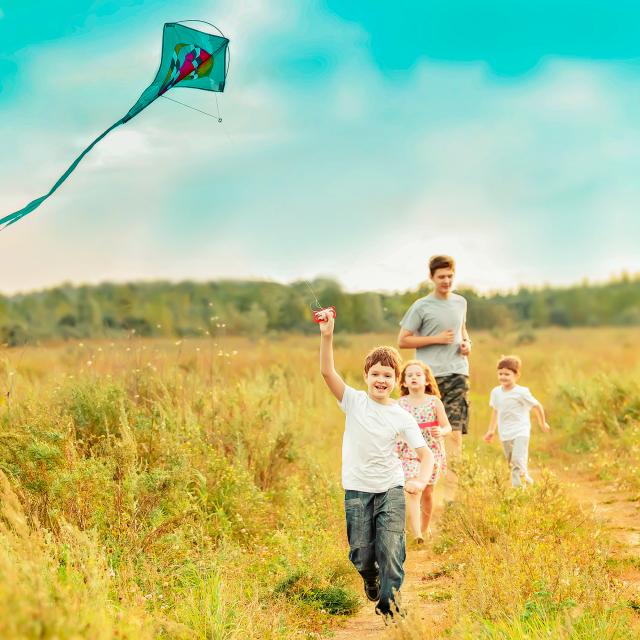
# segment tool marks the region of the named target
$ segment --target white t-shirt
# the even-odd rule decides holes
[[[401,463],[396,453],[396,440],[400,435],[413,449],[427,445],[416,421],[413,416],[396,404],[383,405],[369,398],[365,391],[358,391],[345,384],[344,395],[339,405],[346,415],[342,452],[342,482],[345,489],[376,493],[380,493],[397,486],[404,486],[404,475]]]
[[[540,404],[527,387],[516,385],[511,389],[506,391],[500,386],[495,387],[491,392],[489,405],[497,411],[498,417],[498,433],[501,441],[509,440],[521,436],[530,436],[531,424],[529,415],[531,408]]]

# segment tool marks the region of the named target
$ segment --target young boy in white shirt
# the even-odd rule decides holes
[[[512,487],[521,487],[523,481],[529,484],[534,483],[528,472],[528,450],[531,427],[529,411],[533,410],[543,432],[547,432],[551,429],[546,421],[543,407],[527,388],[517,384],[522,366],[520,358],[516,356],[503,356],[497,364],[499,385],[492,390],[489,403],[493,410],[488,430],[484,437],[485,442],[491,442],[498,426],[498,433],[508,462],[511,468]]]
[[[413,416],[399,406],[390,396],[400,373],[400,355],[392,347],[379,347],[368,354],[364,366],[364,375],[367,391],[358,391],[347,385],[335,370],[332,341],[335,321],[331,310],[318,313],[321,337],[320,356],[320,369],[325,382],[346,415],[342,452],[342,481],[345,492],[345,512],[351,561],[362,576],[367,599],[377,602],[375,612],[389,617],[400,612],[399,592],[404,578],[405,542],[405,506],[404,491],[411,494],[420,493],[425,487],[433,470],[433,455],[428,447]],[[418,478],[405,482],[401,463],[396,453],[396,440],[400,435],[416,452],[422,466]]]

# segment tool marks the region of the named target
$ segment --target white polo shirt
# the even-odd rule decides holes
[[[393,487],[404,486],[404,476],[401,463],[396,453],[396,439],[400,436],[414,449],[427,445],[416,421],[413,416],[396,404],[383,405],[372,400],[365,391],[358,391],[346,385],[344,395],[339,405],[346,415],[342,452],[342,484],[345,489],[376,493],[384,492]]]

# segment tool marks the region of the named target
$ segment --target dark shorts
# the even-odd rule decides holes
[[[440,391],[445,410],[453,431],[460,431],[464,434],[468,433],[469,411],[469,381],[468,376],[461,374],[452,374],[447,376],[435,377]]]

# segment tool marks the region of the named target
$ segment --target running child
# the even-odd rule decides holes
[[[376,612],[386,616],[401,612],[399,594],[404,577],[405,543],[405,493],[417,494],[424,489],[433,471],[433,457],[414,418],[401,408],[390,396],[400,372],[400,355],[392,347],[378,347],[367,355],[364,364],[364,379],[368,391],[358,391],[347,385],[335,370],[333,352],[334,315],[329,311],[323,311],[318,314],[321,337],[320,354],[320,371],[329,389],[337,399],[346,416],[342,450],[342,481],[345,492],[345,507],[347,532],[350,549],[349,558],[364,580],[364,590],[368,599],[376,602]],[[417,477],[405,483],[401,464],[395,452],[396,440],[399,435],[414,449],[421,464]]]
[[[421,494],[408,494],[406,501],[410,529],[416,543],[424,543],[424,535],[431,536],[430,524],[433,511],[433,489],[440,476],[446,473],[447,464],[443,437],[450,434],[452,430],[443,405],[437,383],[429,366],[420,360],[411,360],[405,363],[400,376],[400,389],[401,397],[398,403],[401,407],[413,415],[419,425],[427,445],[434,457],[434,465],[432,474]],[[404,440],[398,439],[397,452],[401,460],[406,482],[416,477],[420,467],[418,457]]]
[[[528,472],[528,450],[531,430],[530,411],[533,410],[542,432],[550,432],[550,427],[546,421],[544,410],[541,404],[531,393],[528,388],[518,385],[522,364],[520,358],[514,355],[501,357],[497,365],[498,379],[501,384],[492,390],[489,403],[493,410],[488,430],[484,437],[485,442],[492,442],[497,427],[504,452],[511,469],[512,487],[521,487],[523,482],[531,485],[533,481]]]

